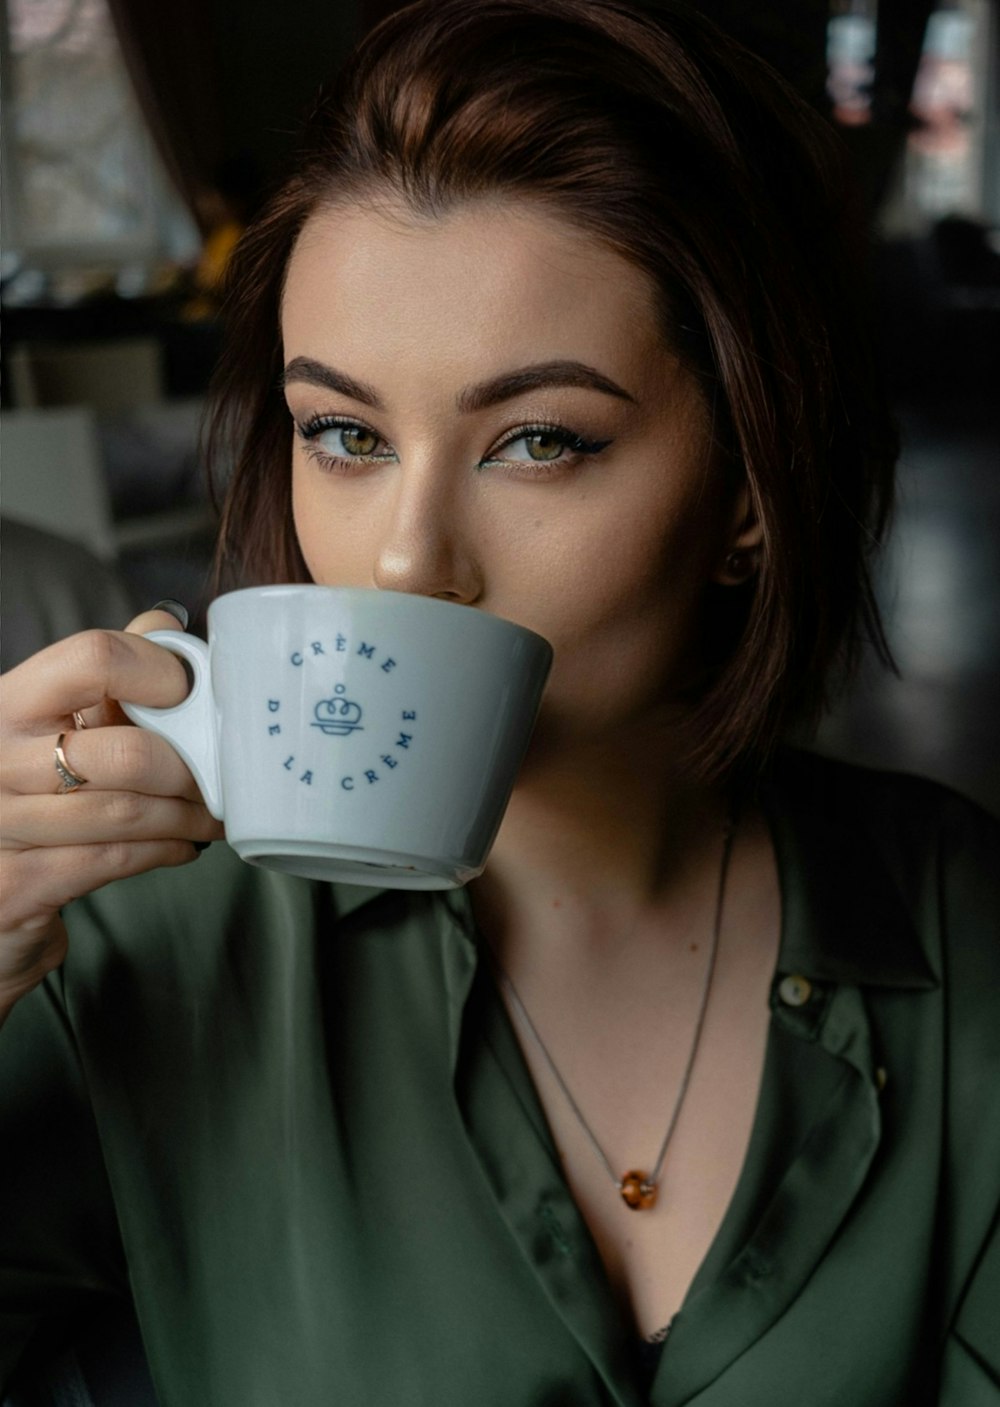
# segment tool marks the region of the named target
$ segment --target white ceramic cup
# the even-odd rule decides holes
[[[186,660],[194,679],[188,697],[175,708],[159,709],[122,702],[129,718],[169,740],[191,770],[210,812],[225,823],[227,841],[246,861],[313,878],[408,889],[456,888],[482,871],[528,743],[553,654],[547,640],[523,627],[479,610],[420,596],[376,590],[279,585],[237,591],[214,600],[208,612],[209,642],[175,631],[154,631],[147,637]]]

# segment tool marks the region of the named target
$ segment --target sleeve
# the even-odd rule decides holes
[[[949,1217],[946,1234],[951,1308],[942,1366],[940,1407],[1000,1407],[1000,1077],[1000,872],[995,861],[1000,852],[1000,827],[992,817],[967,803],[954,806],[946,831],[942,862],[942,920],[948,1000],[948,1135],[946,1157]]]
[[[62,1321],[69,1327],[104,1297],[126,1292],[127,1276],[118,1227],[98,1134],[76,1050],[61,999],[61,973],[54,973],[17,1004],[0,1030],[0,1388],[5,1387],[32,1339]]]

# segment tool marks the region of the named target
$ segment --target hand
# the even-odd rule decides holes
[[[222,837],[222,826],[206,810],[191,774],[167,742],[129,723],[115,700],[121,699],[162,708],[177,705],[189,688],[184,666],[172,653],[142,638],[144,631],[180,627],[173,616],[157,609],[137,617],[124,632],[88,631],[52,645],[0,679],[0,802],[0,1023],[12,1005],[64,959],[68,938],[58,912],[63,905],[114,880],[157,867],[187,864],[201,853],[195,844]],[[69,769],[87,781],[71,791],[62,791],[53,753],[60,733]],[[73,712],[79,713],[86,727],[77,730]]]

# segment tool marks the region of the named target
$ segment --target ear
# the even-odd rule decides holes
[[[723,554],[711,576],[713,583],[729,586],[740,585],[751,579],[759,570],[763,537],[763,528],[752,503],[748,484],[744,480],[735,496],[724,539]]]

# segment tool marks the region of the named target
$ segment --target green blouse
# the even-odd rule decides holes
[[[160,1407],[605,1407],[776,1407],[997,1407],[1000,1402],[1000,1012],[1000,826],[939,786],[790,754],[776,768],[766,799],[779,863],[784,917],[763,1080],[748,1154],[730,1207],[669,1334],[650,1386],[643,1383],[632,1338],[566,1183],[534,1088],[483,956],[466,894],[382,892],[314,883],[246,866],[217,844],[191,869],[157,872],[111,886],[68,910],[72,949],[63,967],[17,1006],[0,1034],[0,1381],[6,1382],[30,1339],[53,1316],[77,1316],[107,1297],[133,1294]]]

